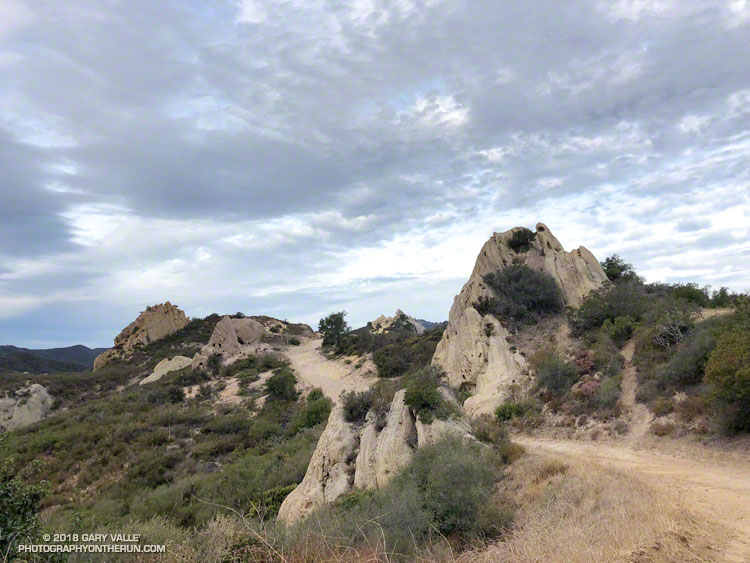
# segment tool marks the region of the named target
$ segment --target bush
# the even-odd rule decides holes
[[[294,401],[297,397],[297,392],[295,388],[297,379],[289,367],[280,368],[265,382],[264,386],[265,392],[271,399],[275,399],[281,401]]]
[[[332,401],[328,398],[322,397],[308,402],[306,406],[296,414],[291,424],[291,434],[294,434],[304,428],[312,428],[326,421],[332,409]]]
[[[551,276],[531,269],[526,266],[513,266],[485,275],[484,280],[493,292],[493,297],[489,299],[482,299],[474,305],[480,313],[485,314],[489,313],[508,323],[532,324],[537,322],[543,317],[560,313],[563,309],[563,301],[557,284]]]
[[[635,329],[635,323],[633,319],[627,315],[623,317],[616,317],[613,321],[607,318],[602,325],[601,329],[618,347],[622,347],[625,343],[632,335]]]
[[[344,413],[344,417],[347,422],[358,423],[364,422],[366,416],[371,406],[371,398],[370,393],[366,391],[362,392],[349,391],[341,395],[341,401]]]
[[[670,434],[674,432],[675,428],[674,424],[670,422],[658,421],[654,421],[650,426],[650,431],[657,436],[663,437]]]
[[[577,379],[577,372],[575,367],[564,360],[556,353],[550,353],[541,362],[536,370],[536,380],[537,386],[557,395],[561,395],[568,392]]]
[[[493,449],[455,439],[448,439],[437,444],[419,449],[408,464],[382,489],[372,492],[355,492],[342,498],[329,509],[323,509],[304,522],[298,530],[304,541],[311,536],[335,537],[344,544],[363,547],[376,545],[398,560],[413,560],[419,546],[429,543],[433,537],[441,542],[447,536],[453,541],[469,543],[474,538],[495,537],[512,523],[512,507],[497,504],[493,499],[494,486],[501,476],[502,463]],[[306,535],[300,528],[310,530]]]
[[[722,414],[722,425],[725,432],[730,433],[750,431],[750,329],[740,326],[727,331],[718,338],[716,345],[708,360],[705,370],[705,381],[714,386],[714,395]]]
[[[293,346],[299,346],[301,343],[300,339],[296,337],[292,336],[294,337],[289,338],[289,344]]]
[[[708,359],[716,345],[716,337],[712,330],[698,330],[691,338],[680,346],[664,368],[663,375],[664,379],[671,384],[677,386],[695,385],[701,382]]]
[[[531,245],[536,236],[536,232],[526,228],[522,228],[514,231],[509,240],[508,245],[512,250],[518,253],[523,252],[527,252],[531,247]]]
[[[434,418],[446,419],[451,413],[451,409],[438,389],[439,384],[437,375],[431,367],[413,373],[408,376],[404,400],[407,405],[412,408],[419,420],[425,424],[430,424]]]
[[[341,311],[330,314],[319,321],[318,331],[323,334],[323,345],[338,347],[344,336],[349,332],[350,328],[345,320],[346,312]]]
[[[603,287],[588,294],[577,309],[571,313],[570,320],[576,335],[580,335],[590,331],[598,329],[608,320],[613,324],[618,317],[628,318],[635,322],[640,321],[649,309],[654,298],[649,295],[649,289],[637,280],[625,280],[620,283]]]
[[[626,263],[621,257],[615,254],[606,258],[601,264],[602,267],[609,280],[615,283],[631,281],[639,279],[631,263]]]
[[[483,442],[495,445],[500,445],[509,441],[509,435],[507,430],[498,417],[497,419],[493,419],[489,414],[483,414],[472,420],[471,424],[474,435],[477,439]]]
[[[23,483],[14,476],[7,460],[0,469],[0,558],[4,558],[7,554],[11,554],[11,561],[16,551],[16,545],[27,543],[36,543],[31,541],[35,536],[38,524],[37,517],[41,500],[49,493],[48,485],[46,481],[37,486],[28,485]]]
[[[598,408],[607,410],[615,407],[619,399],[621,392],[619,377],[605,377],[602,380],[597,393]]]
[[[685,301],[690,302],[702,307],[706,307],[709,305],[710,299],[708,292],[708,288],[701,288],[696,284],[691,283],[687,284],[676,284],[672,291],[672,296],[676,299],[681,299]]]
[[[498,406],[495,411],[495,416],[498,421],[508,421],[521,416],[526,412],[526,405],[524,402],[506,401]]]
[[[650,409],[656,417],[664,416],[670,413],[675,409],[671,400],[665,397],[656,397],[649,405]]]

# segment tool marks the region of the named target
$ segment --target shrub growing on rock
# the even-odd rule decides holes
[[[563,309],[563,301],[557,284],[551,276],[534,270],[526,266],[513,266],[485,275],[484,280],[493,292],[493,297],[482,299],[474,305],[480,313],[486,314],[490,313],[499,319],[511,324],[532,324],[538,322],[543,317],[560,313]]]
[[[508,243],[509,247],[514,251],[518,253],[528,251],[531,247],[532,242],[536,236],[536,232],[526,228],[522,228],[513,232]]]

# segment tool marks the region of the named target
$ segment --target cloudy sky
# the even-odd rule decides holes
[[[127,0],[0,0],[0,342],[29,346],[83,344],[104,346],[147,305],[170,299],[192,316],[240,311],[314,323],[325,313],[345,308],[354,326],[399,307],[420,318],[444,320],[484,241],[494,231],[545,221],[567,249],[583,244],[601,258],[617,251],[650,280],[691,281],[742,290],[750,288],[750,0],[611,0],[595,2],[464,0]]]

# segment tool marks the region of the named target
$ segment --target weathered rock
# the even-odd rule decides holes
[[[94,371],[98,371],[114,359],[120,357],[127,357],[136,347],[145,345],[163,338],[185,327],[188,323],[188,319],[183,311],[168,301],[163,304],[159,304],[149,307],[136,318],[136,320],[123,329],[114,339],[114,348],[99,355],[94,362]]]
[[[163,376],[173,371],[176,371],[184,368],[190,366],[192,362],[191,358],[183,356],[176,356],[170,359],[164,359],[156,365],[152,374],[140,381],[140,385],[144,385],[150,383],[160,380]]]
[[[492,292],[484,282],[483,276],[514,265],[523,265],[551,276],[560,288],[564,304],[577,307],[585,295],[602,285],[607,278],[595,257],[584,246],[567,253],[545,225],[537,223],[536,234],[528,251],[516,253],[508,244],[518,227],[503,233],[495,233],[481,249],[471,276],[455,299],[449,315],[449,322],[433,357],[433,365],[445,371],[452,386],[473,389],[473,395],[464,403],[467,413],[473,416],[483,413],[491,413],[499,402],[506,396],[509,384],[518,381],[526,368],[526,362],[520,352],[511,350],[508,340],[509,332],[491,315],[482,317],[473,306],[482,297],[492,297]]]
[[[265,333],[265,328],[263,324],[249,317],[235,318],[224,316],[216,325],[207,345],[202,348],[200,352],[195,355],[192,361],[192,369],[202,369],[211,355],[216,354],[222,356],[225,360],[234,357],[243,352],[243,348],[258,342]]]
[[[384,426],[380,428],[373,412],[368,413],[364,426],[360,428],[344,421],[342,407],[335,407],[329,418],[328,424],[319,442],[302,483],[285,499],[278,516],[283,522],[292,523],[307,516],[314,510],[332,502],[338,497],[349,492],[354,488],[367,489],[383,488],[412,458],[417,447],[434,444],[448,435],[455,435],[474,440],[468,421],[459,414],[448,420],[435,419],[430,425],[419,422],[404,401],[405,389],[396,393],[388,411]],[[444,388],[440,392],[452,402],[458,414],[462,409],[453,396]]]
[[[379,436],[377,448],[376,481],[378,487],[383,487],[403,466],[409,462],[417,445],[417,434],[414,417],[404,401],[406,390],[401,390],[395,394],[388,413],[385,426]]]
[[[46,388],[38,384],[27,384],[26,386],[16,391],[14,397],[8,397],[0,398],[0,430],[15,430],[38,422],[47,416],[51,409],[53,401]]]
[[[304,518],[317,508],[330,504],[340,496],[350,491],[354,478],[354,464],[356,448],[358,444],[357,433],[354,427],[345,421],[342,407],[336,405],[330,414],[326,428],[319,440],[303,480],[284,500],[279,510],[278,519],[290,523]]]
[[[394,325],[401,325],[405,328],[411,327],[416,334],[420,335],[425,331],[425,327],[418,321],[414,318],[405,314],[402,310],[398,309],[392,318],[382,315],[370,323],[372,332],[377,333],[382,333],[386,332],[394,327]]]

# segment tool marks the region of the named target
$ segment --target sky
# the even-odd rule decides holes
[[[105,346],[148,305],[171,300],[193,318],[218,313],[264,314],[314,325],[326,313],[345,309],[353,327],[400,308],[417,318],[446,320],[452,300],[468,277],[480,247],[493,232],[543,221],[569,250],[583,244],[601,259],[617,252],[650,281],[690,282],[750,290],[750,0],[609,0],[605,1],[387,0],[127,0],[0,0],[0,344],[42,347],[75,344]]]

